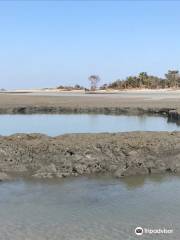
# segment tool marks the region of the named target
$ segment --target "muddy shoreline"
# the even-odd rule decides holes
[[[17,134],[6,137],[0,136],[0,180],[6,180],[15,175],[20,176],[27,176],[41,178],[63,177],[96,174],[108,174],[119,177],[143,174],[170,172],[180,172],[180,132],[175,132],[171,133],[165,132],[133,132],[131,133],[103,134],[73,134],[65,135],[53,138],[44,135],[34,134]],[[0,95],[0,114],[49,114],[72,113],[125,114],[129,115],[152,114],[156,114],[166,116],[171,121],[178,122],[180,120],[179,99],[151,100],[147,99],[133,98],[94,97],[66,96],[57,97],[43,96],[11,95]]]
[[[111,134],[107,133],[97,134],[74,134],[64,135],[52,138],[45,135],[35,134],[17,134],[6,137],[0,137],[0,179],[5,180],[14,176],[25,176],[37,178],[51,178],[55,177],[60,178],[71,176],[76,176],[96,174],[109,174],[115,177],[120,177],[144,174],[163,173],[168,172],[173,173],[180,172],[180,132],[133,132],[131,133],[123,133]]]
[[[119,97],[115,98],[111,96],[112,97],[100,97],[92,96],[94,97],[74,96],[40,96],[18,95],[14,95],[9,94],[5,95],[0,95],[0,114],[50,114],[73,113],[112,114],[123,114],[132,115],[151,114],[155,114],[164,115],[168,117],[172,120],[180,120],[179,99],[167,99],[155,100],[136,98],[129,97],[123,98]]]

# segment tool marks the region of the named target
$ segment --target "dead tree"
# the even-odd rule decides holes
[[[91,85],[91,91],[95,91],[97,87],[97,83],[100,81],[100,77],[97,75],[92,75],[87,79],[90,81]]]

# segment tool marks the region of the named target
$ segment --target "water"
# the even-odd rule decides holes
[[[69,133],[87,133],[110,132],[119,132],[142,131],[171,131],[180,130],[180,126],[179,126],[174,123],[167,122],[167,118],[155,116],[127,116],[119,115],[121,116],[113,115],[83,114],[63,114],[61,115],[0,115],[0,135],[10,135],[16,133],[41,133],[46,134],[52,136]]]
[[[175,240],[179,240],[180,232],[179,224],[180,222],[180,216],[179,212],[180,206],[180,178],[177,176],[165,176],[157,175],[148,178],[140,177],[131,177],[120,180],[109,178],[110,177],[68,179],[59,181],[43,182],[21,181],[2,183],[0,185],[0,240],[7,240],[86,240],[132,240],[136,239],[134,232],[135,227],[139,226],[149,228],[164,228],[173,229],[173,234],[169,235],[149,235],[145,234],[141,239],[156,240],[162,239]]]
[[[152,240],[172,240],[179,240],[180,232],[179,224],[180,222],[180,216],[179,212],[180,206],[180,177],[176,176],[168,176],[156,175],[146,178],[141,176],[124,178],[120,180],[109,178],[111,177],[72,178],[63,180],[41,181],[34,181],[22,180],[11,182],[0,183],[0,240],[91,240],[128,240],[141,239],[135,236],[134,229],[138,226],[145,228],[162,228],[173,229],[173,234],[169,235],[143,235],[143,239]],[[64,114],[60,115],[0,115],[0,135],[8,135],[19,132],[30,133],[35,132],[44,133],[53,136],[66,133],[79,132],[113,132],[134,131],[138,130],[143,131],[170,131],[179,130],[179,126],[174,123],[168,123],[166,118],[155,116],[120,116],[76,114]]]

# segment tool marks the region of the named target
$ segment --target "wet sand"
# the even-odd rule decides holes
[[[117,94],[75,94],[71,96],[71,93],[67,94],[53,94],[48,97],[48,93],[42,95],[42,92],[40,95],[36,94],[12,94],[4,93],[0,94],[0,108],[27,107],[33,106],[40,107],[56,107],[79,108],[106,107],[113,107],[136,108],[150,108],[154,107],[159,108],[180,108],[180,93],[176,91],[167,92],[149,92],[145,94],[144,92],[124,92]]]

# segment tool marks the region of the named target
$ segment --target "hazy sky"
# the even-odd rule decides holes
[[[0,88],[12,89],[17,88],[54,87],[62,84],[67,85],[78,83],[84,85],[89,84],[87,79],[90,74],[96,74],[100,75],[102,83],[108,82],[144,71],[161,76],[169,69],[174,68],[180,69],[180,1],[53,1],[4,1],[0,1]]]

